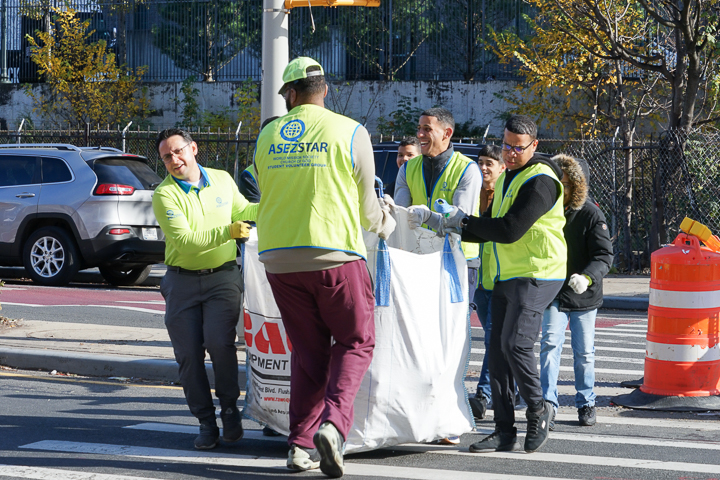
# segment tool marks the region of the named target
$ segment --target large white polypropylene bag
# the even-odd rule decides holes
[[[470,350],[466,261],[456,238],[443,238],[426,229],[408,229],[406,209],[394,208],[398,226],[386,243],[367,231],[364,236],[368,251],[368,263],[376,293],[375,321],[376,343],[372,363],[363,380],[355,402],[355,420],[345,445],[346,453],[365,451],[410,442],[424,442],[470,431],[474,425],[464,385]],[[291,344],[287,339],[262,266],[257,257],[257,238],[253,235],[244,248],[245,294],[245,336],[247,348],[247,387],[245,415],[285,434],[289,434],[288,421],[290,358]]]
[[[355,420],[346,442],[346,452],[360,452],[410,442],[426,442],[471,431],[475,424],[468,404],[464,381],[470,353],[470,331],[467,293],[468,287],[466,262],[457,237],[440,237],[428,230],[407,228],[407,210],[395,207],[394,212],[398,226],[386,243],[373,234],[365,232],[365,240],[368,250],[368,264],[374,281],[376,297],[375,317],[376,343],[372,363],[364,378],[355,402]]]

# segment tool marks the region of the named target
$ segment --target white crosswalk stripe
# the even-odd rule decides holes
[[[251,456],[238,454],[226,454],[211,452],[202,452],[121,445],[59,441],[48,440],[25,445],[19,448],[37,450],[81,454],[110,455],[120,457],[142,458],[148,460],[183,462],[190,463],[255,468],[278,469],[278,476],[288,473],[284,459]],[[353,463],[345,460],[345,476],[361,475],[384,478],[422,480],[444,480],[450,478],[464,480],[477,480],[478,476],[477,472],[465,472],[452,470],[434,469]],[[482,478],[488,480],[550,480],[551,477],[545,477],[490,473],[485,473]]]
[[[284,459],[250,455],[158,448],[140,446],[46,440],[20,446],[21,449],[62,453],[134,458],[141,458],[145,460],[278,470],[278,475],[287,472]],[[546,463],[550,462],[606,468],[610,467],[720,475],[720,465],[703,463],[632,458],[623,453],[614,456],[563,454],[543,450],[529,455],[523,452],[498,452],[479,454],[469,453],[466,447],[445,446],[422,444],[409,444],[392,447],[392,451],[411,452],[434,455],[453,455],[476,459],[480,458],[514,462],[518,461]],[[557,477],[524,476],[506,473],[470,472],[442,469],[380,465],[353,462],[351,454],[346,459],[346,476],[369,476],[381,478],[399,478],[427,480],[454,479],[527,480],[531,479],[546,480]],[[686,440],[681,441],[669,439],[607,434],[552,432],[549,437],[555,442],[578,442],[618,446],[618,452],[624,452],[624,446],[646,446],[672,450],[676,449],[720,451],[720,442],[709,442]],[[91,473],[71,470],[0,465],[0,477],[9,477],[45,480],[149,480],[143,477]],[[659,429],[720,431],[720,425],[705,421],[618,417],[598,415],[598,427],[608,423],[629,426],[652,426]],[[193,435],[197,433],[197,426],[162,423],[142,423],[125,426],[130,429]],[[259,430],[246,430],[245,438],[285,443],[286,437],[263,437]],[[557,421],[576,420],[574,415],[558,414]],[[493,432],[489,428],[478,428],[478,438]],[[524,412],[515,412],[519,421],[524,418]],[[519,428],[520,441],[525,432]]]

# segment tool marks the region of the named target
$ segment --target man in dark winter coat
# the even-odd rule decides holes
[[[563,171],[564,205],[566,222],[564,232],[568,250],[567,277],[557,297],[544,312],[542,327],[541,348],[541,382],[544,400],[552,404],[555,412],[559,406],[557,385],[561,355],[567,326],[570,325],[573,352],[576,396],[575,400],[580,426],[591,426],[596,424],[594,382],[594,341],[596,312],[602,303],[602,280],[609,270],[613,259],[612,246],[604,215],[588,197],[588,183],[579,162],[565,154],[553,157]],[[554,429],[554,421],[550,421],[550,429]]]

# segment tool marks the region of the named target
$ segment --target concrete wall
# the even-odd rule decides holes
[[[377,132],[377,119],[382,116],[388,117],[397,108],[402,97],[409,97],[413,108],[424,109],[434,106],[442,106],[452,111],[458,124],[470,121],[472,125],[483,126],[490,123],[490,136],[501,135],[503,122],[497,116],[506,110],[507,106],[496,94],[513,87],[512,83],[502,82],[474,83],[454,82],[345,82],[332,85],[325,105],[337,112],[351,117],[364,124],[372,134]],[[182,105],[175,99],[182,98],[179,82],[148,84],[150,102],[155,114],[148,119],[156,129],[173,126],[180,120]],[[39,119],[33,118],[31,102],[21,84],[0,85],[0,130],[17,128],[22,118],[32,118],[38,128],[43,125]],[[210,111],[221,108],[234,106],[233,94],[240,84],[229,82],[197,83],[196,87],[200,92],[198,98],[201,108]],[[43,85],[32,85],[32,89],[41,89]]]

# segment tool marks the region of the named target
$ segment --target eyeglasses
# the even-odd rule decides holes
[[[520,146],[513,146],[506,143],[502,144],[504,150],[510,152],[508,151],[513,151],[518,154],[521,154],[535,142],[535,140],[534,139],[531,143],[524,147]]]
[[[172,161],[173,157],[175,156],[179,156],[184,148],[186,148],[191,142],[186,143],[183,147],[173,150],[170,151],[170,153],[166,154],[161,157],[162,161],[166,164]]]

